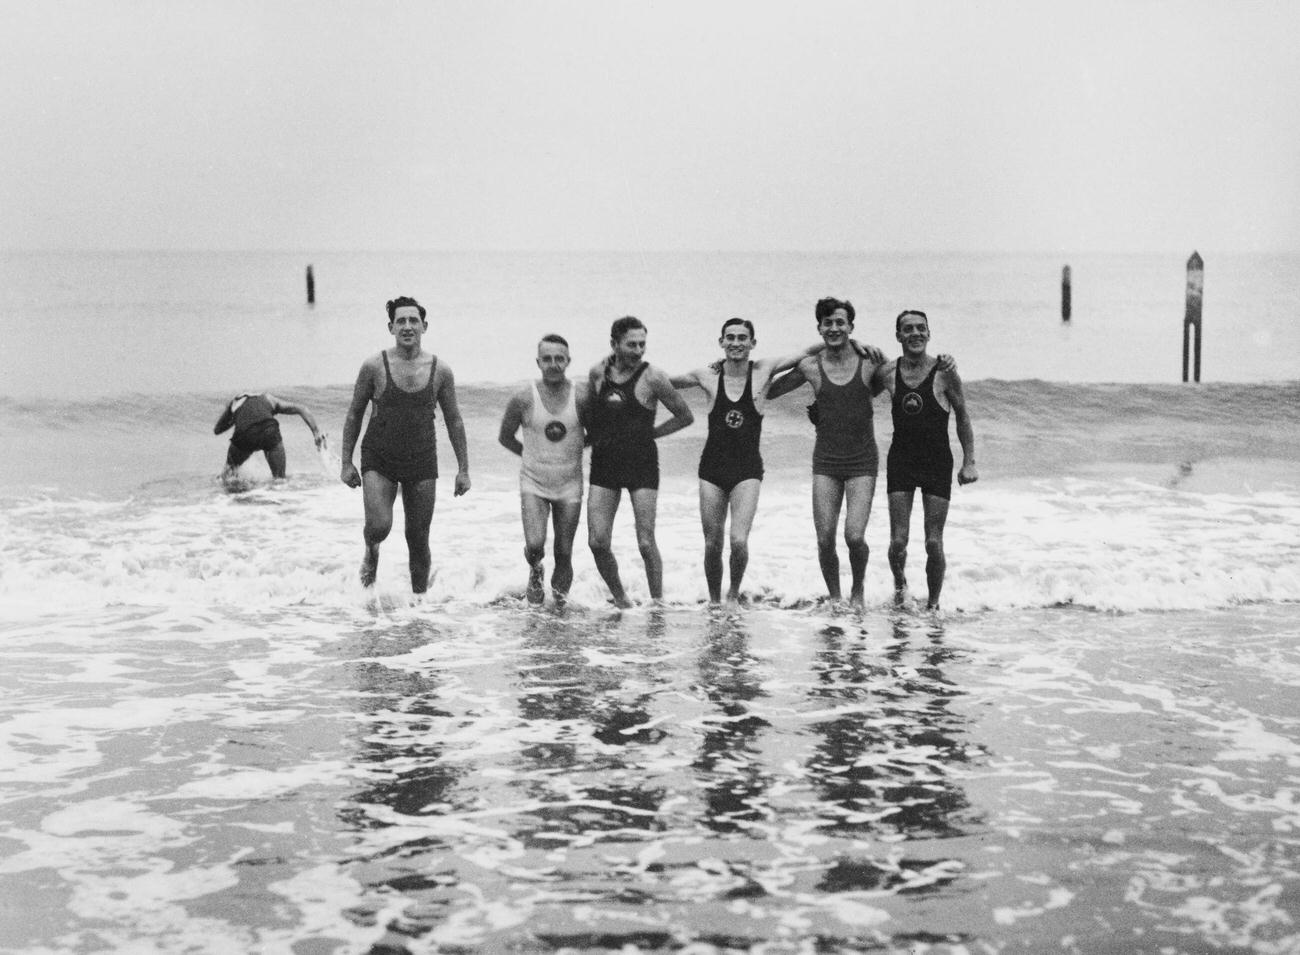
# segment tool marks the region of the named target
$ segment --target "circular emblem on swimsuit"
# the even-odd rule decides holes
[[[923,399],[917,392],[908,392],[904,397],[902,401],[902,407],[904,412],[909,415],[917,415],[921,413],[923,409]]]
[[[732,409],[724,416],[725,423],[729,428],[736,429],[740,428],[744,423],[744,414],[738,410]]]
[[[567,434],[567,427],[560,421],[556,420],[552,420],[544,427],[544,433],[547,439],[553,443],[562,441]]]
[[[605,402],[612,407],[616,407],[620,405],[625,401],[621,393],[616,391],[610,391],[604,398]]]

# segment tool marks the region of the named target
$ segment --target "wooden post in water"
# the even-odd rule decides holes
[[[1061,313],[1062,321],[1067,322],[1071,320],[1071,271],[1069,266],[1065,265],[1062,270],[1061,289]]]
[[[1189,360],[1189,346],[1194,335],[1194,346],[1190,346],[1194,354],[1193,381],[1199,383],[1201,379],[1202,312],[1204,263],[1198,252],[1194,251],[1187,263],[1186,298],[1184,324],[1182,365],[1182,382],[1188,382]]]
[[[307,303],[310,305],[315,303],[315,284],[312,266],[309,264],[306,268],[306,289]]]

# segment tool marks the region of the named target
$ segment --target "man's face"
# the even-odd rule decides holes
[[[419,309],[415,306],[401,306],[395,310],[392,318],[389,323],[389,329],[399,345],[410,347],[417,347],[421,344],[422,335],[427,329],[427,324],[420,316]]]
[[[838,309],[820,319],[818,325],[819,332],[828,347],[839,347],[846,344],[853,328],[853,324],[849,319],[845,309]]]
[[[902,317],[899,322],[896,338],[903,347],[904,351],[910,354],[919,354],[924,352],[930,338],[927,319],[919,315],[908,314]]]
[[[741,361],[746,361],[755,343],[746,327],[740,323],[726,326],[719,340],[727,359]]]
[[[536,362],[542,374],[544,380],[551,382],[559,382],[565,378],[567,368],[570,362],[570,357],[568,348],[558,343],[544,341],[539,344]]]
[[[610,341],[617,362],[624,367],[630,367],[639,363],[643,358],[646,348],[647,330],[638,328],[629,330],[619,339]]]

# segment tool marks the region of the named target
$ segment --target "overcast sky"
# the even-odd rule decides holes
[[[590,249],[1135,251],[1300,250],[1300,2],[1217,2],[674,2],[305,2],[0,0],[0,248],[263,249]]]

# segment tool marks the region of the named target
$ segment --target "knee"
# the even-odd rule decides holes
[[[524,555],[526,560],[530,565],[535,564],[543,560],[544,556],[544,547],[540,546],[526,545],[524,549]]]
[[[944,555],[943,541],[941,536],[927,536],[925,543],[926,552],[929,557],[938,558],[942,559]]]
[[[653,534],[645,533],[638,533],[637,538],[638,548],[643,558],[657,554],[657,544]]]
[[[744,535],[732,534],[729,538],[729,542],[730,550],[733,555],[743,554],[747,554],[747,539]]]
[[[609,552],[611,548],[611,539],[609,533],[593,530],[589,532],[589,547],[592,552],[598,554],[604,554]]]
[[[368,543],[379,543],[383,541],[389,536],[392,526],[392,518],[367,518],[364,527],[364,536]]]
[[[907,550],[909,542],[908,534],[892,535],[889,548],[890,554],[905,554]]]

